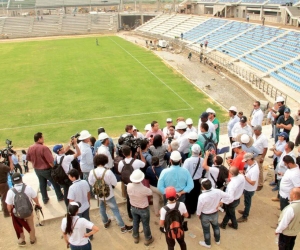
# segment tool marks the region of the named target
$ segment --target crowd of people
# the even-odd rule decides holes
[[[125,133],[121,135],[116,146],[103,127],[98,128],[98,141],[87,130],[83,130],[77,135],[73,136],[67,145],[57,144],[52,149],[54,156],[48,147],[44,145],[44,136],[40,131],[34,135],[34,143],[27,151],[22,150],[22,160],[25,172],[28,172],[28,161],[31,163],[38,179],[43,205],[47,206],[48,201],[47,182],[51,182],[58,201],[65,201],[67,216],[62,220],[61,228],[67,245],[72,249],[91,249],[90,241],[100,228],[89,220],[90,199],[97,199],[100,209],[100,214],[104,229],[108,229],[112,223],[107,214],[107,207],[111,208],[121,233],[132,232],[134,244],[140,242],[139,223],[143,223],[144,245],[149,246],[154,240],[150,226],[150,204],[153,205],[154,215],[160,219],[160,229],[165,235],[168,249],[174,249],[176,240],[182,249],[188,249],[183,236],[187,226],[187,218],[199,217],[205,239],[199,242],[202,247],[211,248],[212,243],[210,231],[212,225],[215,244],[220,245],[220,230],[229,227],[237,231],[239,223],[247,222],[250,214],[253,195],[264,188],[263,165],[269,149],[272,155],[275,173],[274,182],[270,183],[279,194],[271,200],[280,203],[281,213],[275,233],[279,235],[278,245],[280,249],[293,249],[296,237],[300,230],[300,181],[299,158],[294,152],[294,147],[299,145],[299,133],[294,143],[290,139],[290,132],[295,123],[300,128],[300,110],[292,118],[290,109],[286,107],[282,97],[277,97],[274,107],[269,109],[268,117],[272,120],[273,132],[271,136],[275,141],[274,147],[269,148],[268,139],[262,132],[262,126],[265,119],[265,112],[261,109],[259,100],[253,103],[253,111],[250,117],[240,114],[235,106],[229,108],[229,121],[227,125],[228,136],[231,144],[231,156],[226,158],[227,168],[222,157],[218,155],[218,144],[220,140],[220,123],[214,110],[209,108],[201,114],[196,124],[189,118],[177,117],[175,126],[172,118],[167,118],[165,127],[160,130],[158,121],[153,121],[145,126],[145,134],[138,130],[134,125],[125,125]],[[34,244],[36,239],[33,221],[33,211],[24,212],[26,196],[29,201],[33,200],[37,208],[41,208],[37,194],[29,185],[25,185],[22,180],[22,169],[15,153],[9,156],[10,167],[0,163],[0,192],[4,217],[11,217],[18,237],[18,244],[22,246],[26,245],[23,228],[30,232],[30,243]],[[114,189],[121,180],[122,194],[125,198],[128,218],[132,225],[126,225],[120,213],[114,194]],[[63,182],[58,183],[53,176],[53,168],[62,167]],[[242,216],[237,219],[235,210],[244,194],[244,209],[236,211]],[[7,183],[7,175],[12,172],[13,188],[9,189]],[[225,216],[219,224],[219,210],[225,210]],[[18,207],[23,203],[23,210]]]

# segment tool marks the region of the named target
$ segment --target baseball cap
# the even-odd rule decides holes
[[[180,153],[178,152],[180,151],[173,151],[170,156],[170,159],[174,161],[180,161],[182,158]]]
[[[200,117],[201,118],[208,118],[209,114],[207,112],[203,112]]]
[[[241,143],[239,142],[233,142],[232,145],[232,149],[239,147],[241,147]]]
[[[242,116],[240,119],[240,122],[245,123],[247,122],[247,117],[246,116]]]
[[[174,187],[167,187],[165,190],[165,195],[167,199],[171,197],[177,198],[176,197],[176,191]]]
[[[14,173],[12,176],[12,181],[14,182],[18,181],[22,179],[22,177],[20,173]]]
[[[199,154],[201,151],[201,149],[199,145],[197,144],[193,144],[193,146],[191,148],[192,152]]]
[[[213,109],[209,108],[205,111],[208,113],[211,113],[215,114],[215,111]]]
[[[168,118],[167,117],[166,122],[173,122],[172,118]]]
[[[246,153],[243,158],[242,162],[246,162],[246,161],[251,159],[255,157],[254,156],[253,153]]]
[[[285,108],[284,111],[284,113],[290,113],[290,111],[291,113],[290,108]]]
[[[277,135],[280,136],[281,136],[285,138],[286,139],[290,138],[289,137],[289,135],[285,132],[281,132],[281,133]]]
[[[284,98],[281,96],[279,96],[277,97],[275,102],[277,103],[280,102],[284,102]]]
[[[237,108],[235,106],[231,106],[229,109],[229,111],[232,111],[237,112]]]
[[[53,152],[57,154],[58,154],[59,150],[64,146],[61,144],[57,144],[59,145],[55,145],[53,148]]]
[[[102,141],[110,137],[104,132],[102,133],[100,133],[98,137],[98,140]]]

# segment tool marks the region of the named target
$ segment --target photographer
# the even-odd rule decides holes
[[[69,171],[72,169],[72,164],[71,162],[79,156],[81,155],[81,152],[78,146],[77,142],[77,138],[73,137],[72,137],[69,144],[65,149],[62,144],[56,145],[53,148],[53,152],[58,155],[56,157],[56,162],[60,162],[62,157],[64,157],[62,161],[62,167],[67,176]],[[60,185],[63,189],[64,195],[64,201],[67,208],[69,203],[67,196],[68,198],[68,194],[69,188],[72,184],[72,182],[67,178],[64,185]],[[75,148],[76,152],[72,155],[67,155],[65,154],[70,148],[71,143]]]
[[[11,156],[9,156],[9,159],[10,167],[9,167],[2,162],[0,162],[0,189],[1,203],[3,211],[4,217],[9,217],[10,215],[7,208],[5,201],[9,187],[7,181],[8,181],[7,176],[8,178],[8,173],[13,171],[14,170],[14,166],[12,162]],[[1,155],[0,153],[0,157],[1,159]]]
[[[22,175],[22,169],[19,163],[19,161],[18,156],[16,151],[11,151],[13,152],[12,159],[15,170],[16,173],[18,169],[19,169],[19,170]]]

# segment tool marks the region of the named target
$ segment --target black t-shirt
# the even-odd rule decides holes
[[[284,115],[284,111],[286,107],[287,106],[283,105],[278,109],[277,113],[278,111],[279,115],[274,121],[276,124],[280,116]]]
[[[286,121],[283,114],[282,116],[280,116],[277,120],[277,124],[282,124],[287,125],[291,124],[293,127],[294,123],[294,119],[290,116],[289,117]],[[286,132],[288,134],[289,134],[291,130],[289,130],[283,129],[284,130],[280,129],[280,132]]]
[[[0,163],[0,183],[5,183],[7,182],[7,178],[9,171],[10,173],[10,168],[4,164],[2,163]]]

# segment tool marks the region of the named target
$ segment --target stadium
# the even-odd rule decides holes
[[[273,104],[278,96],[282,96],[293,112],[299,109],[300,91],[300,1],[266,0],[216,0],[182,1],[82,0],[0,0],[0,53],[1,63],[0,72],[3,91],[2,100],[2,123],[0,127],[0,145],[4,148],[6,139],[11,139],[17,150],[27,147],[33,143],[32,136],[38,131],[45,133],[47,146],[65,142],[77,132],[87,128],[95,137],[98,126],[105,127],[111,137],[118,138],[124,131],[125,124],[134,124],[142,133],[145,125],[156,119],[162,128],[167,117],[172,117],[175,122],[177,117],[192,118],[196,127],[200,114],[209,107],[215,110],[221,123],[221,148],[229,145],[226,129],[228,118],[227,112],[229,107],[234,105],[247,116],[252,112],[252,102],[260,99],[265,111]],[[279,212],[270,199],[272,192],[266,188],[256,196],[253,202],[260,205],[253,207],[251,221],[240,227],[238,233],[228,230],[222,232],[222,245],[211,247],[215,249],[254,249],[275,249],[274,230]],[[37,246],[41,249],[64,249],[65,245],[60,238],[60,219],[65,215],[64,205],[54,200],[44,208],[46,226],[37,228]],[[103,235],[96,234],[93,245],[102,249],[144,248],[144,246],[136,246],[129,235],[120,235],[115,227],[109,232],[101,229]],[[198,240],[203,237],[199,221],[190,221],[190,231],[186,233],[187,244],[193,248],[199,247]],[[6,221],[0,232],[5,238],[2,242],[10,249],[16,249],[11,221]],[[92,200],[91,219],[100,224],[98,205]],[[166,249],[165,240],[156,232],[154,249]],[[274,173],[268,168],[272,160],[266,160],[265,179],[270,181]],[[26,174],[24,180],[38,188],[37,177]],[[121,207],[124,200],[119,185],[114,192]],[[271,125],[265,125],[262,131],[267,135],[271,135]],[[151,227],[156,231],[157,218],[151,218]],[[292,139],[296,138],[297,126],[292,130]],[[56,195],[51,189],[51,200]],[[121,214],[126,216],[124,205]],[[269,147],[274,142],[269,139]],[[238,238],[232,243],[232,237]]]

